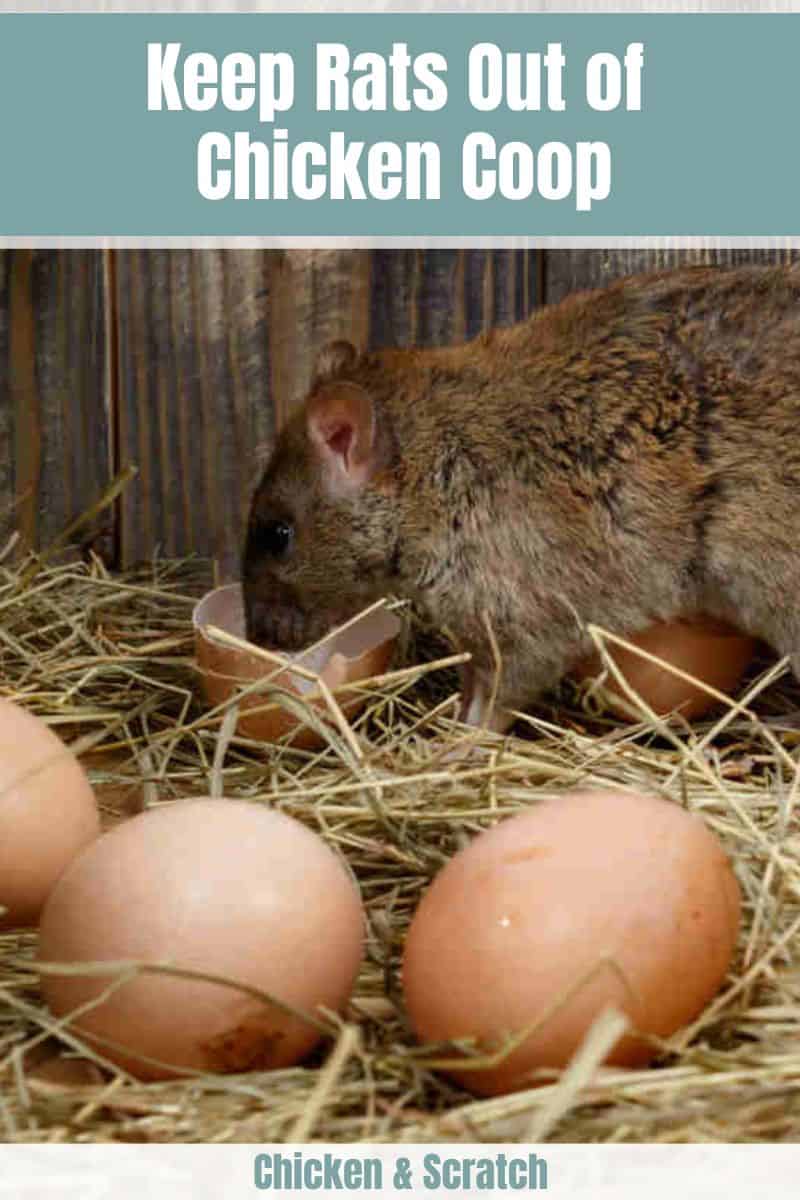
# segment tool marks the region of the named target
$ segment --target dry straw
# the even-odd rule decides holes
[[[41,1008],[32,933],[0,936],[0,1137],[11,1140],[285,1141],[557,1140],[566,1141],[795,1141],[800,1130],[800,833],[797,816],[800,693],[782,663],[754,672],[739,703],[724,702],[711,722],[693,726],[660,720],[629,694],[637,720],[625,727],[591,713],[587,697],[567,687],[519,721],[517,738],[473,735],[472,754],[457,756],[467,732],[456,722],[456,655],[417,635],[393,670],[364,686],[369,704],[352,726],[336,705],[323,723],[326,749],[316,754],[260,746],[239,736],[226,706],[210,711],[197,701],[190,616],[195,599],[213,582],[207,563],[157,560],[120,579],[98,561],[16,560],[12,548],[0,558],[0,693],[45,718],[77,750],[90,774],[109,824],[146,806],[192,795],[222,794],[280,808],[317,831],[346,858],[359,881],[369,916],[368,958],[345,1017],[316,1014],[329,1034],[312,1063],[281,1072],[192,1077],[146,1085],[108,1065],[101,1052]],[[620,1027],[615,1013],[601,1017],[564,1075],[508,1098],[476,1101],[429,1067],[453,1055],[453,1047],[419,1048],[406,1026],[399,993],[398,968],[405,929],[427,883],[443,861],[483,827],[576,784],[653,790],[701,814],[732,855],[744,894],[744,923],[734,969],[721,994],[696,1023],[664,1045],[658,1065],[640,1072],[597,1068]],[[78,1084],[58,1081],[40,1064],[57,1053],[90,1062]],[[309,720],[321,721],[303,701],[273,694]],[[609,674],[608,633],[592,630]]]

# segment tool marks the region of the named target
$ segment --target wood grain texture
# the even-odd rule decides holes
[[[16,528],[26,545],[46,546],[73,520],[96,502],[109,481],[111,464],[107,396],[107,306],[103,257],[101,251],[50,251],[16,250],[5,252],[0,277],[0,358],[3,374],[0,378],[0,500],[6,533]]]
[[[274,418],[269,386],[268,332],[269,278],[264,251],[169,251],[145,250],[116,253],[114,272],[114,316],[117,333],[115,395],[118,463],[136,462],[140,473],[121,505],[120,560],[124,566],[160,553],[167,555],[201,554],[217,558],[224,572],[236,573],[243,520],[260,445],[271,442]]]
[[[549,250],[544,253],[544,294],[546,303],[556,302],[572,291],[603,286],[622,276],[656,270],[672,269],[685,264],[741,265],[750,262],[778,262],[797,257],[797,252],[782,250],[771,251],[739,249],[720,250],[716,249],[654,250],[623,249],[615,250]]]
[[[371,259],[367,251],[326,249],[277,252],[269,255],[270,307],[269,329],[271,394],[274,398],[277,428],[281,426],[294,407],[301,402],[309,386],[317,353],[327,341],[343,338],[362,348],[366,345],[369,325]]]
[[[373,252],[369,339],[369,347],[444,344],[469,338],[495,325],[512,323],[525,317],[541,299],[538,279],[540,266],[538,252],[532,251],[433,250],[386,250]]]

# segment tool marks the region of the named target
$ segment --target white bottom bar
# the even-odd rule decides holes
[[[774,1200],[797,1196],[799,1156],[795,1145],[600,1146],[438,1145],[427,1146],[253,1145],[206,1146],[14,1145],[0,1149],[0,1196],[23,1200],[77,1200],[237,1200],[241,1197],[362,1195],[367,1197],[496,1196],[525,1193],[544,1194],[566,1200],[580,1196],[596,1200],[670,1200],[674,1199],[733,1200],[767,1193]]]

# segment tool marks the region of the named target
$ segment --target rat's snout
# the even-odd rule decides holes
[[[302,648],[309,640],[311,623],[300,607],[294,595],[287,589],[275,586],[254,578],[246,572],[243,585],[246,633],[248,639],[258,644],[277,649],[294,650]]]
[[[287,651],[301,650],[324,634],[331,625],[330,613],[301,603],[295,589],[283,581],[278,580],[261,566],[255,567],[246,565],[243,574],[243,591],[246,635],[248,640],[268,648]]]
[[[304,649],[327,633],[331,628],[353,614],[350,610],[323,604],[303,606],[292,589],[282,582],[245,570],[243,580],[243,591],[246,635],[248,640],[268,648],[286,651],[296,651]]]
[[[311,624],[299,609],[273,605],[260,599],[256,599],[246,606],[246,626],[248,639],[258,644],[277,649],[288,650],[297,650],[303,648],[312,637]]]

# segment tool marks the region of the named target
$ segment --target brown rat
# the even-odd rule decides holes
[[[289,648],[301,645],[386,592],[409,598],[431,622],[449,630],[473,658],[464,680],[462,716],[474,724],[484,720],[494,672],[491,630],[502,658],[495,729],[508,724],[503,709],[522,708],[555,682],[591,647],[584,628],[592,622],[627,636],[650,624],[700,610],[728,620],[770,643],[800,666],[800,266],[689,269],[626,279],[603,290],[576,294],[520,323],[451,348],[381,350],[360,355],[346,342],[333,343],[321,353],[309,397],[280,434],[274,454],[253,499],[243,563],[248,633],[253,639]]]

